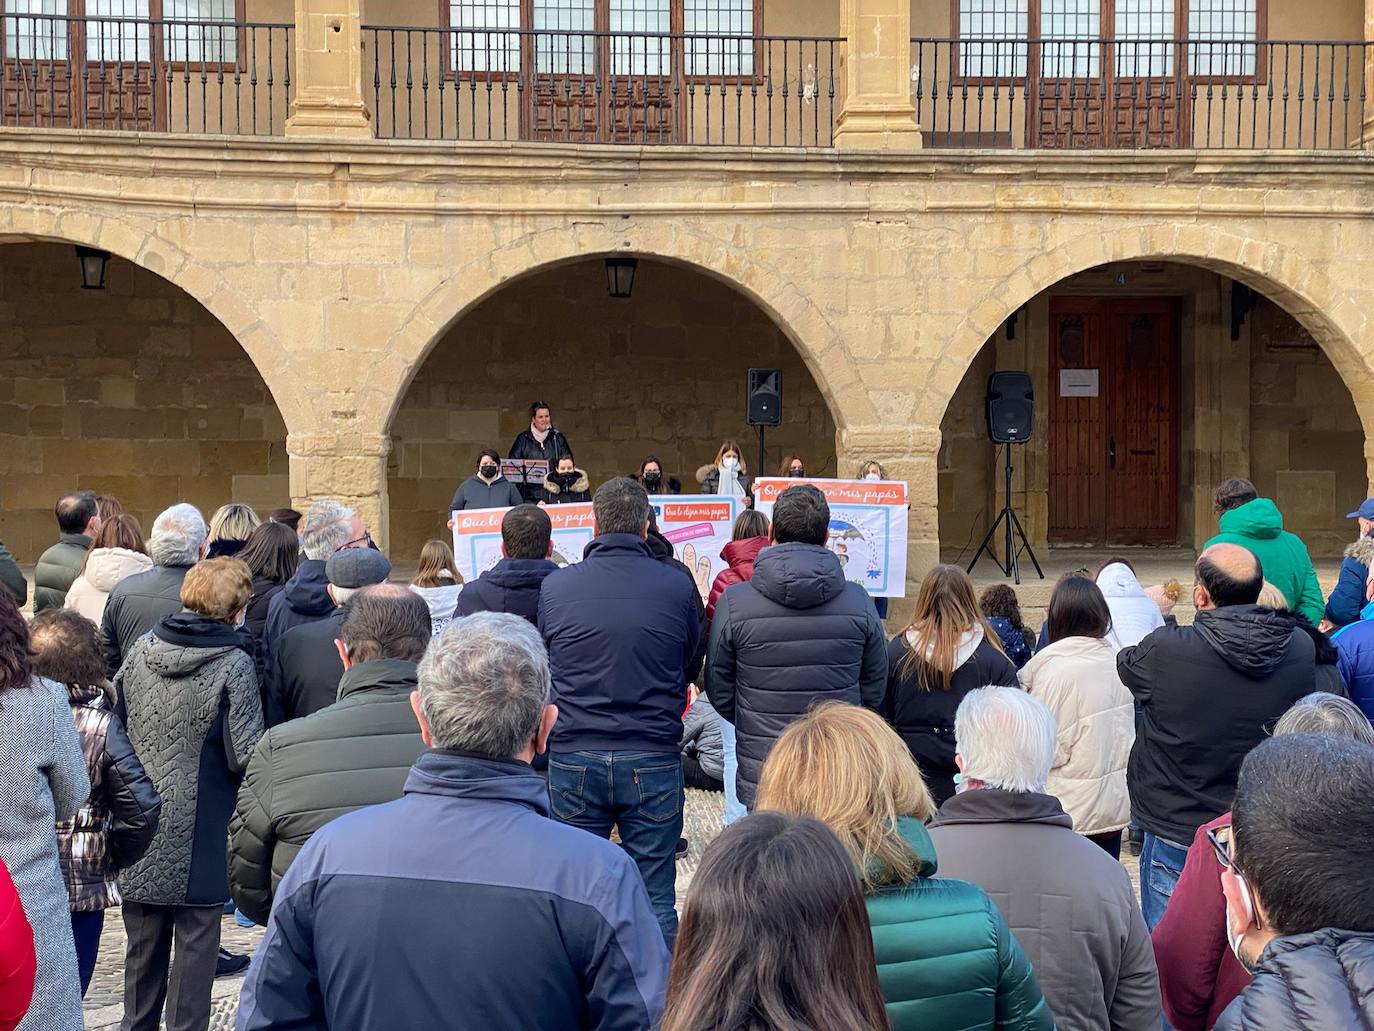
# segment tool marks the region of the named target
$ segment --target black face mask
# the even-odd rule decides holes
[[[643,479],[646,487],[655,488],[659,486],[661,482],[661,474],[656,472],[644,473]]]
[[[578,475],[576,471],[570,472],[558,472],[554,474],[553,479],[561,488],[566,489],[576,482]]]
[[[480,466],[479,470],[482,477],[489,479],[495,478],[499,472],[499,466],[493,465],[487,465],[485,464]]]
[[[794,467],[789,469],[788,476],[794,478],[799,478],[805,475],[803,467]]]

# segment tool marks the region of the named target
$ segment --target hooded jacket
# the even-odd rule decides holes
[[[132,744],[163,801],[162,815],[151,845],[142,859],[120,872],[119,885],[124,900],[158,905],[215,905],[230,897],[224,852],[229,820],[243,771],[264,728],[248,639],[221,621],[186,612],[164,618],[133,646],[115,683],[118,713],[124,720]]]
[[[1135,574],[1123,563],[1109,563],[1097,576],[1096,583],[1106,600],[1111,616],[1111,624],[1106,638],[1115,651],[1137,644],[1150,632],[1165,624],[1158,605],[1146,594]]]
[[[1340,569],[1337,583],[1326,603],[1325,618],[1335,626],[1340,627],[1356,622],[1367,602],[1366,587],[1370,564],[1374,559],[1374,538],[1364,536],[1346,548]]]
[[[424,588],[411,583],[409,589],[423,600],[429,609],[432,636],[438,636],[455,617],[459,598],[464,585],[460,582],[450,582]]]
[[[1031,962],[1060,1031],[1156,1031],[1161,1025],[1159,986],[1152,943],[1130,881],[1122,866],[1101,848],[1075,832],[1072,821],[1052,795],[985,788],[957,794],[942,805],[930,832],[943,874],[979,884],[995,902]]]
[[[552,471],[545,479],[543,485],[548,504],[583,503],[591,501],[590,480],[585,470],[575,468],[570,482],[559,484],[562,474]]]
[[[1274,722],[1296,701],[1317,688],[1313,640],[1283,615],[1252,604],[1199,611],[1192,626],[1168,625],[1151,633],[1138,645],[1118,653],[1117,672],[1141,708],[1141,720],[1127,770],[1133,823],[1186,849],[1198,827],[1230,809],[1242,759],[1271,730]]]
[[[190,566],[154,566],[146,572],[135,574],[120,581],[109,592],[100,624],[108,675],[112,680],[120,669],[132,645],[151,630],[162,618],[182,611],[180,596],[183,582]]]
[[[1338,654],[1337,667],[1347,687],[1350,699],[1369,717],[1374,721],[1374,620],[1364,619],[1350,625],[1333,639]]]
[[[543,1031],[636,1031],[657,1026],[662,1013],[669,957],[640,875],[629,855],[618,845],[549,818],[548,786],[526,763],[434,749],[419,757],[406,780],[403,799],[344,815],[315,833],[280,883],[268,928],[241,992],[238,1031],[265,1031],[287,1021],[300,1028],[347,1028],[351,1031],[401,1031],[458,1026],[470,1028],[537,1028]],[[398,984],[429,985],[435,990],[397,992]]]
[[[1297,535],[1283,530],[1282,516],[1274,502],[1267,498],[1257,498],[1221,514],[1219,521],[1220,533],[1205,543],[1204,548],[1223,542],[1234,543],[1246,548],[1257,556],[1262,567],[1264,578],[1275,585],[1283,594],[1290,608],[1300,612],[1315,625],[1321,622],[1325,608],[1320,586],[1306,546]]]
[[[1075,831],[1084,835],[1106,834],[1124,828],[1130,821],[1130,807],[1125,773],[1134,736],[1134,701],[1116,673],[1116,648],[1105,639],[1076,636],[1056,641],[1037,654],[1020,672],[1020,683],[1027,692],[1045,703],[1054,715],[1057,727],[1055,752],[1045,792],[1058,798],[1072,819]]]
[[[1056,1026],[1031,964],[997,908],[979,886],[963,881],[937,876],[936,850],[925,827],[915,819],[899,817],[896,827],[919,859],[914,881],[884,888],[868,896],[866,903],[872,930],[878,974],[893,1031],[915,1031],[957,1027],[965,1031],[1048,1031]]]
[[[455,491],[449,506],[449,512],[471,509],[504,508],[513,507],[523,502],[520,491],[516,485],[501,475],[489,483],[479,476],[474,474],[462,482]]]
[[[770,539],[767,535],[739,540],[733,540],[725,544],[720,554],[722,559],[727,563],[727,567],[718,574],[711,587],[706,605],[707,620],[712,619],[717,601],[726,588],[749,580],[753,574],[754,564],[762,550],[769,545]]]
[[[550,737],[550,752],[612,750],[678,753],[691,663],[700,639],[699,594],[693,579],[655,557],[646,542],[634,534],[610,533],[599,536],[586,546],[583,561],[558,570],[545,579],[540,593],[538,625],[548,649],[553,691],[560,714]]]
[[[64,605],[100,626],[109,594],[116,585],[131,576],[151,570],[154,564],[148,555],[119,547],[94,549],[86,559],[84,572],[76,577],[67,593]]]
[[[465,616],[484,611],[514,614],[526,619],[533,624],[537,624],[540,593],[544,579],[560,567],[549,559],[522,559],[502,558],[491,568],[483,572],[479,577],[464,584],[458,599],[457,616]]]
[[[84,534],[64,533],[59,534],[59,541],[45,550],[39,559],[34,572],[34,614],[49,608],[59,608],[63,606],[68,591],[81,570],[93,538]]]
[[[956,666],[947,689],[941,677],[922,662],[910,666],[906,660],[914,643],[909,632],[896,635],[887,646],[888,673],[885,694],[881,711],[906,744],[921,771],[937,805],[954,794],[955,755],[954,718],[959,705],[969,691],[988,685],[1019,687],[1016,667],[994,643],[984,638],[983,626],[975,624],[966,634],[956,657]]]
[[[302,558],[295,573],[270,600],[261,638],[263,647],[269,655],[282,635],[292,628],[327,617],[334,612],[336,605],[329,593],[325,561]]]
[[[260,739],[241,786],[230,827],[229,876],[232,895],[239,908],[258,924],[266,924],[274,894],[289,866],[313,834],[332,820],[360,808],[400,798],[411,766],[426,749],[409,699],[418,682],[416,662],[385,658],[356,664],[342,675],[337,703],[311,716],[272,728]]]
[[[1374,933],[1332,929],[1276,938],[1262,952],[1250,986],[1227,1008],[1215,1026],[1216,1031],[1326,1031],[1330,1029],[1359,1029],[1374,1026]]]
[[[793,542],[770,546],[758,555],[751,578],[722,592],[710,625],[705,690],[720,717],[735,726],[739,801],[751,807],[763,764],[775,740],[816,701],[837,700],[878,709],[888,673],[884,632],[871,600],[860,585],[846,581],[837,557],[823,546]]]

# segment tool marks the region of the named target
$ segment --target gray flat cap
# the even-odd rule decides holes
[[[335,587],[357,589],[385,582],[391,571],[391,565],[387,558],[378,551],[366,547],[345,549],[337,552],[326,561],[326,575],[329,583]]]

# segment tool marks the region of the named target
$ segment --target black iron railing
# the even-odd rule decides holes
[[[387,138],[538,141],[588,143],[730,145],[790,147],[830,147],[837,108],[837,80],[843,41],[838,38],[380,26],[364,26],[364,85],[378,136]]]
[[[80,17],[26,14],[0,14],[0,50],[3,54],[0,125],[193,133],[272,135],[282,133],[292,92],[294,26],[287,24],[139,18],[108,15]]]
[[[1361,148],[1366,94],[1364,70],[1368,44],[1362,41],[1026,39],[985,37],[958,39],[912,39],[912,95],[927,146],[1092,149],[1115,148],[1193,148],[1335,150]]]

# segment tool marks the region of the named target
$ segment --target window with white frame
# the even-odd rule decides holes
[[[68,13],[68,0],[7,0],[3,25],[6,58],[22,60],[44,60],[67,61],[69,54],[69,23],[64,19]]]
[[[1117,75],[1128,78],[1169,76],[1173,70],[1173,41],[1176,29],[1174,0],[1117,0],[1115,12],[1115,66]]]
[[[959,0],[958,9],[959,61],[961,74],[966,77],[991,78],[1024,77],[1027,69],[1027,38],[1029,30],[1029,0]]]
[[[514,30],[520,27],[520,0],[449,0],[449,25],[458,31],[450,35],[449,70],[461,73],[516,73],[520,65],[520,38]]]
[[[1047,78],[1097,78],[1100,70],[1101,0],[1042,0],[1040,33],[1041,37],[1041,74]]]
[[[236,64],[238,57],[238,36],[235,0],[162,0],[164,24],[164,58],[172,62],[213,63]]]
[[[90,64],[150,63],[152,54],[149,0],[86,0],[85,8],[87,17],[84,23],[86,35],[86,59]]]
[[[1190,0],[1188,11],[1189,64],[1192,75],[1204,77],[1253,77],[1256,73],[1259,27],[1259,0]]]
[[[685,42],[686,73],[691,77],[750,76],[754,74],[755,53],[754,46],[754,0],[682,0],[683,30],[687,38]]]

